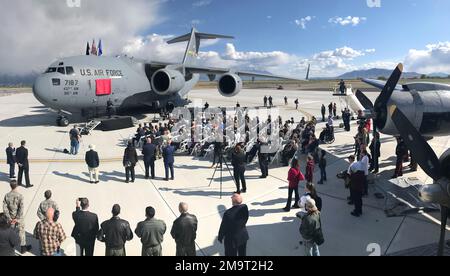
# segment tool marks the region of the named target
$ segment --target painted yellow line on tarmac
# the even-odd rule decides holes
[[[85,163],[85,160],[83,159],[30,159],[29,162],[32,163]],[[100,159],[101,162],[104,163],[120,162],[124,159],[121,157],[119,158],[114,158]],[[0,159],[0,162],[6,162],[6,159]]]

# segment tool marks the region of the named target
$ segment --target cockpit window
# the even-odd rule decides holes
[[[53,86],[60,86],[60,82],[61,84],[60,79],[52,79],[52,82]]]
[[[45,73],[53,73],[57,71],[56,67],[51,67],[47,69]]]
[[[66,74],[69,75],[74,75],[75,74],[74,69],[73,67],[66,67]]]
[[[63,67],[58,67],[57,72],[65,75],[65,68]]]

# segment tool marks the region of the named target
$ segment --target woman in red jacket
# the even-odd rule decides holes
[[[289,188],[287,205],[284,209],[284,211],[289,212],[291,208],[292,198],[292,195],[294,191],[295,193],[295,203],[292,207],[292,208],[296,209],[300,208],[298,204],[299,204],[300,198],[298,190],[299,182],[305,180],[305,176],[301,173],[299,161],[295,158],[292,163],[292,166],[288,174]]]

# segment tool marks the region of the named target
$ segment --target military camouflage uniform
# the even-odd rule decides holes
[[[47,216],[47,211],[49,208],[53,208],[55,211],[59,210],[56,202],[50,199],[49,199],[40,203],[40,205],[37,211],[37,215],[41,221],[45,220]]]
[[[26,246],[26,239],[24,221],[24,201],[23,196],[19,193],[15,191],[12,191],[5,195],[3,203],[3,211],[7,217],[9,222],[15,219],[17,222],[13,227],[19,230],[20,246]]]

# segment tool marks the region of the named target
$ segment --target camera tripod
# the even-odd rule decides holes
[[[236,184],[233,173],[232,173],[229,165],[225,159],[222,152],[221,154],[220,152],[219,158],[219,162],[215,169],[211,179],[208,187],[211,187],[212,183],[214,180],[215,175],[219,169],[220,171],[220,199],[222,199],[223,191],[223,165],[224,163],[234,183]]]

